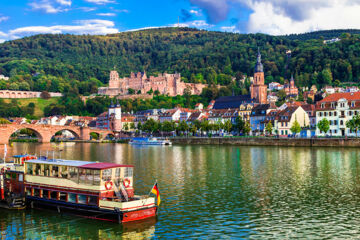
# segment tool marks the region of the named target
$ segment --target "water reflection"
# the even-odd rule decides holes
[[[175,146],[167,147],[151,146],[139,147],[123,144],[95,144],[65,143],[61,153],[64,158],[118,163],[135,165],[135,189],[138,194],[148,194],[154,182],[158,181],[162,198],[158,221],[144,229],[137,225],[130,225],[131,232],[135,232],[140,239],[152,238],[156,239],[243,238],[336,238],[356,238],[360,236],[357,226],[360,221],[360,183],[359,179],[360,167],[359,161],[360,151],[354,148],[297,148],[263,147],[209,146]],[[10,212],[0,217],[1,229],[5,229],[13,236],[21,236],[37,238],[44,238],[49,235],[71,238],[104,239],[132,236],[127,234],[123,226],[83,219],[70,222],[73,218],[52,213],[36,212]],[[8,150],[10,154],[29,152],[44,152],[54,149],[52,144],[18,144]],[[31,235],[19,235],[22,231]]]

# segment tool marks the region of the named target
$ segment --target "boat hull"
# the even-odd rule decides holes
[[[48,209],[57,211],[59,213],[66,213],[83,217],[87,218],[113,222],[124,223],[142,220],[155,217],[157,213],[157,206],[146,207],[138,209],[131,211],[122,211],[118,209],[113,210],[100,208],[97,206],[92,206],[88,205],[65,202],[53,200],[44,199],[30,196],[27,196],[26,199],[27,206],[31,208]]]

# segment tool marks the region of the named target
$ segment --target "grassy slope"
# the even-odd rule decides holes
[[[59,98],[51,98],[47,100],[39,98],[30,98],[26,99],[17,99],[17,103],[18,102],[20,106],[26,106],[31,102],[35,104],[35,107],[34,116],[39,117],[43,117],[44,115],[44,111],[45,107],[53,103],[57,103],[59,100]],[[5,99],[3,100],[7,103],[10,103],[12,99]]]

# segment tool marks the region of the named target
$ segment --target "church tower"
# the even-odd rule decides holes
[[[257,62],[255,66],[255,69],[253,82],[250,87],[251,97],[251,98],[254,102],[255,103],[266,104],[267,102],[267,87],[265,84],[263,66],[261,62],[261,55],[259,49],[258,51]]]

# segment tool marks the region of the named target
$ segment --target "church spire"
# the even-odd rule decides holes
[[[263,72],[263,66],[261,62],[261,58],[260,49],[258,48],[257,62],[255,68],[255,73],[258,72]]]

